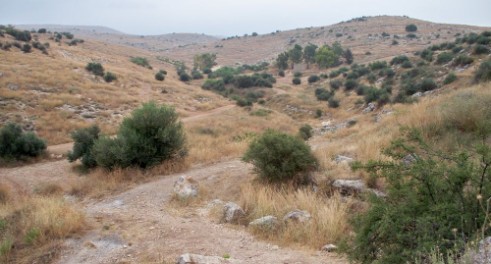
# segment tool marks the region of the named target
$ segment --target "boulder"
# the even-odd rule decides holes
[[[251,226],[258,227],[262,229],[266,229],[270,230],[275,228],[277,226],[278,222],[277,218],[274,216],[269,215],[256,219],[248,224]]]
[[[372,102],[368,104],[366,108],[361,112],[365,113],[368,113],[373,112],[376,108],[376,104]]]
[[[362,193],[363,192],[365,191],[366,187],[364,183],[361,179],[337,179],[339,180],[335,180],[332,184],[332,187],[340,192],[340,194],[344,196]]]
[[[238,223],[245,215],[245,213],[243,209],[238,205],[232,202],[228,202],[224,207],[223,216],[222,221],[228,223]]]
[[[333,244],[326,244],[328,245],[324,245],[321,250],[327,252],[332,252],[336,250],[337,250],[337,246]]]
[[[176,182],[174,184],[174,192],[180,200],[181,199],[186,199],[190,198],[195,197],[198,195],[198,189],[199,191],[198,185],[196,181],[190,177],[182,176],[180,176]]]
[[[306,211],[298,210],[294,210],[288,213],[283,217],[283,221],[291,221],[299,223],[303,223],[308,221],[312,218],[310,214]]]
[[[215,256],[206,256],[195,254],[186,253],[178,257],[176,264],[215,264],[228,263],[230,262],[221,257]]]

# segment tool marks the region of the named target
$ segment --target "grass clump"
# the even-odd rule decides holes
[[[488,61],[482,62],[478,69],[474,75],[474,81],[475,83],[482,82],[486,82],[491,81],[491,62],[489,59]]]

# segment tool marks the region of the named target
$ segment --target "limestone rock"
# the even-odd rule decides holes
[[[334,160],[335,162],[339,164],[340,163],[350,163],[354,161],[354,159],[353,158],[341,155],[336,155],[335,159]]]
[[[327,252],[332,252],[336,250],[337,250],[337,246],[333,244],[326,244],[328,245],[324,245],[321,250]]]
[[[473,252],[473,263],[478,264],[486,264],[491,263],[491,237],[486,237],[486,238],[480,241],[479,243],[479,247],[477,252]]]
[[[196,197],[198,194],[198,189],[199,191],[198,185],[196,181],[190,177],[180,176],[176,182],[174,184],[174,192],[177,196],[177,197],[181,199],[185,199],[193,197]]]
[[[283,221],[292,221],[300,223],[303,223],[308,221],[312,218],[310,214],[306,211],[299,210],[295,210],[288,213],[283,217]]]
[[[368,113],[373,112],[376,108],[376,104],[372,102],[370,103],[369,103],[365,109],[364,108],[363,113]]]
[[[245,213],[243,209],[238,205],[232,202],[228,202],[224,207],[223,215],[223,219],[222,220],[227,223],[235,223],[239,222],[239,220],[245,216]]]
[[[258,227],[264,229],[273,229],[277,226],[278,222],[277,218],[274,216],[268,215],[255,220],[249,223],[250,226],[253,226]]]
[[[187,253],[182,255],[178,258],[176,263],[179,264],[214,264],[229,263],[227,260],[221,257],[215,256],[206,256],[195,254],[194,254]]]
[[[366,187],[364,183],[361,179],[338,179],[333,182],[332,185],[333,188],[338,190],[343,196],[351,195],[361,193],[365,191]]]

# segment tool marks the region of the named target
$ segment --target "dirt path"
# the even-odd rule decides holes
[[[173,184],[179,176],[184,175],[191,176],[200,182],[200,186],[212,186],[216,188],[233,188],[235,180],[248,178],[250,166],[237,160],[233,160],[199,168],[195,168],[185,173],[167,176],[153,182],[142,185],[113,197],[109,197],[101,201],[88,203],[85,207],[88,219],[95,224],[93,231],[80,239],[67,241],[67,245],[69,249],[63,253],[58,263],[173,263],[178,256],[185,253],[191,253],[212,256],[231,255],[231,261],[223,263],[348,263],[341,258],[325,253],[300,251],[287,248],[283,248],[256,240],[243,227],[222,225],[211,219],[203,207],[181,207],[177,205],[170,206],[169,202],[172,192]]]
[[[200,112],[190,116],[181,119],[183,123],[185,123],[200,120],[207,117],[226,111],[236,107],[236,105],[227,105],[222,107],[221,107],[205,112]],[[63,155],[65,154],[73,148],[73,141],[68,143],[48,146],[47,150],[50,154],[59,155]]]

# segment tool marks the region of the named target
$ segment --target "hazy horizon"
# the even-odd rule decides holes
[[[382,15],[397,16],[407,15],[409,17],[438,23],[461,24],[491,27],[491,17],[488,13],[491,8],[491,0],[447,1],[431,1],[415,0],[411,2],[403,2],[383,0],[336,0],[325,2],[319,0],[289,1],[272,0],[266,1],[253,0],[245,2],[234,2],[223,0],[202,1],[192,0],[183,0],[176,2],[153,0],[88,0],[84,1],[66,0],[48,0],[44,1],[32,0],[17,0],[1,3],[3,11],[0,11],[0,24],[28,25],[39,24],[78,26],[105,26],[124,33],[138,35],[156,35],[170,33],[202,33],[215,36],[228,36],[248,34],[255,32],[263,34],[279,30],[286,30],[314,26],[326,26],[357,17]]]

